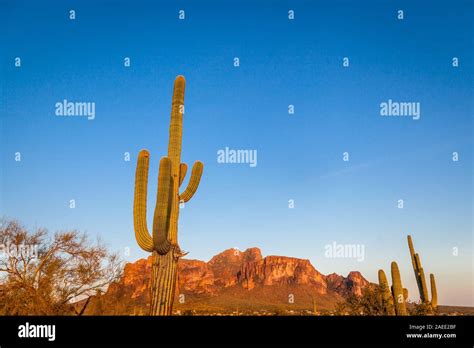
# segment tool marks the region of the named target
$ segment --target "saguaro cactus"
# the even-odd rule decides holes
[[[437,290],[436,285],[435,278],[434,274],[430,274],[431,295],[431,305],[434,311],[437,307]]]
[[[317,306],[315,297],[313,294],[312,299],[313,311],[313,315],[315,315],[316,317],[317,313]]]
[[[437,309],[437,292],[435,279],[433,274],[430,274],[431,300],[429,302],[427,286],[424,272],[420,259],[419,254],[415,252],[412,239],[410,235],[407,236],[409,248],[416,279],[420,293],[420,298],[423,303],[430,305],[433,311]]]
[[[187,165],[180,162],[182,137],[182,128],[184,104],[185,80],[183,76],[178,76],[175,80],[174,85],[169,133],[168,157],[161,158],[159,168],[157,198],[154,214],[152,236],[148,233],[146,217],[147,191],[149,160],[150,155],[147,150],[140,151],[137,163],[135,184],[134,207],[134,225],[135,235],[138,245],[144,250],[153,253],[153,258],[151,284],[151,296],[150,315],[171,315],[177,279],[177,266],[179,258],[184,255],[179,246],[177,237],[179,208],[180,202],[187,202],[192,198],[199,184],[203,169],[203,164],[197,160],[193,166],[189,183],[186,189],[179,195],[179,189],[184,180],[187,170]]]
[[[408,235],[407,238],[413,267],[417,284],[418,286],[421,301],[425,303],[429,302],[428,298],[428,294],[425,277],[423,268],[422,268],[420,259],[419,255],[415,252],[412,239],[410,235]]]
[[[378,276],[380,289],[382,296],[382,304],[385,310],[385,314],[393,316],[395,313],[394,305],[392,296],[385,273],[381,268],[378,272]]]
[[[405,298],[403,292],[403,288],[402,284],[399,270],[398,266],[396,262],[392,262],[391,265],[392,287],[392,292],[394,300],[395,307],[395,311],[398,316],[406,316],[407,312],[405,302]]]

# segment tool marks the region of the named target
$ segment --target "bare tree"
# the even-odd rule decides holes
[[[122,265],[116,254],[110,254],[107,250],[99,241],[95,244],[90,243],[86,234],[82,234],[76,231],[58,232],[49,238],[47,230],[41,229],[31,232],[15,221],[8,221],[3,218],[0,222],[0,314],[7,315],[61,315],[76,314],[81,315],[89,302],[88,298],[94,295],[98,289],[103,289],[121,276]],[[85,300],[82,309],[78,311],[74,309],[73,301]]]

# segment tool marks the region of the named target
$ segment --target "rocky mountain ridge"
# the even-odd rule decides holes
[[[313,309],[315,301],[323,309],[329,309],[338,301],[352,294],[360,297],[364,287],[370,283],[358,272],[350,272],[346,277],[333,273],[326,276],[316,270],[309,260],[283,256],[262,256],[260,249],[255,247],[241,251],[234,249],[228,249],[216,255],[208,262],[181,258],[178,265],[178,284],[176,292],[175,308],[179,313],[188,310],[225,312],[237,307],[242,310],[248,308],[252,310],[278,308]],[[101,296],[101,301],[125,301],[126,312],[112,314],[133,314],[146,312],[145,307],[149,300],[149,286],[152,256],[147,259],[141,259],[125,265],[123,277],[116,283],[110,285],[106,293]]]

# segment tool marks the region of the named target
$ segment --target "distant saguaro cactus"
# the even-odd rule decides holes
[[[436,311],[438,299],[437,298],[437,290],[436,285],[435,278],[434,274],[430,274],[431,295],[431,305],[434,311],[435,309]]]
[[[419,254],[415,252],[413,244],[412,238],[409,234],[407,237],[411,257],[414,270],[415,276],[418,286],[420,293],[420,298],[423,303],[430,305],[433,310],[436,310],[437,306],[437,291],[435,279],[434,275],[430,274],[431,300],[430,302],[429,298],[424,271],[421,265]]]
[[[413,267],[417,284],[419,290],[420,298],[423,303],[429,303],[428,296],[428,292],[426,284],[425,276],[424,271],[422,267],[419,255],[415,252],[412,238],[409,234],[407,237]]]
[[[408,315],[406,310],[405,299],[403,292],[403,288],[402,284],[399,270],[398,266],[396,262],[392,262],[391,265],[392,287],[392,292],[394,300],[395,307],[395,311],[398,316],[404,316]]]
[[[187,165],[180,162],[182,138],[182,129],[184,106],[185,78],[179,75],[175,80],[174,85],[169,135],[168,156],[160,159],[157,196],[154,214],[152,237],[148,231],[146,214],[148,172],[150,155],[147,150],[140,151],[137,163],[135,185],[134,206],[133,210],[135,235],[138,245],[145,251],[152,252],[153,256],[151,283],[151,296],[150,315],[171,315],[176,286],[178,261],[184,254],[179,247],[177,237],[179,209],[180,202],[187,202],[192,198],[198,187],[203,170],[203,164],[197,160],[193,166],[189,183],[186,189],[180,194],[179,189],[184,180],[187,170]]]
[[[317,306],[315,297],[313,294],[312,299],[313,311],[313,315],[317,315]]]
[[[384,271],[380,269],[378,272],[379,285],[382,296],[382,304],[386,315],[391,315],[391,316],[395,315],[395,311],[394,306],[392,294],[391,294],[387,279]]]

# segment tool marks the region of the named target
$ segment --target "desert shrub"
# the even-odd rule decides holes
[[[418,303],[412,302],[408,307],[408,308],[410,315],[416,316],[435,315],[436,315],[436,311],[434,311],[429,303],[421,303],[423,302]]]
[[[382,298],[381,293],[378,286],[368,286],[363,289],[361,297],[354,294],[350,294],[345,300],[341,301],[336,304],[334,314],[339,315],[354,315],[358,316],[363,315],[365,316],[370,315],[374,316],[379,315],[384,315],[384,309],[382,303]]]
[[[57,232],[51,237],[45,229],[38,229],[34,231],[29,231],[17,222],[1,219],[0,224],[0,314],[5,315],[55,315],[82,314],[90,296],[95,295],[97,290],[102,289],[120,276],[122,268],[117,256],[109,253],[105,247],[98,242],[94,244],[89,242],[87,235],[74,231]],[[84,308],[76,308],[73,302],[83,299]]]

